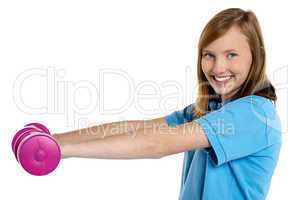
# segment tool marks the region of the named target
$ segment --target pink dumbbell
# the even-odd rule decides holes
[[[54,170],[58,165],[61,158],[61,154],[60,147],[50,134],[49,130],[43,125],[39,123],[30,123],[16,133],[12,141],[12,149],[14,153],[17,160],[25,170],[29,173],[33,175],[44,175],[48,174]]]

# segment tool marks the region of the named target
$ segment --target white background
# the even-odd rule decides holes
[[[61,0],[43,1],[39,0],[17,1],[11,0],[0,2],[0,63],[1,75],[0,186],[0,199],[122,199],[177,199],[179,193],[183,154],[174,155],[155,160],[111,160],[73,159],[63,160],[55,171],[48,176],[38,177],[27,174],[16,161],[12,153],[10,144],[14,133],[26,123],[34,121],[45,123],[51,131],[57,133],[80,128],[90,125],[114,121],[136,119],[147,119],[164,116],[193,102],[195,97],[197,45],[201,31],[213,15],[222,10],[231,7],[237,7],[253,10],[259,19],[265,40],[268,57],[268,75],[276,87],[279,98],[278,107],[283,125],[283,146],[267,200],[296,199],[301,196],[298,190],[299,170],[300,132],[297,126],[298,92],[299,88],[294,78],[298,78],[300,34],[297,19],[301,17],[299,7],[290,1],[149,1],[67,1]]]

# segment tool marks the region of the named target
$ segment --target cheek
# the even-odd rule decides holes
[[[243,66],[241,70],[244,77],[245,78],[247,78],[248,75],[250,70],[251,66],[252,63],[250,62],[246,62]]]
[[[212,64],[210,62],[203,60],[202,59],[201,66],[203,67],[201,67],[203,71],[205,74],[206,75],[209,71],[210,73],[211,67],[212,69]]]
[[[246,79],[247,75],[248,76],[252,63],[252,54],[250,53],[248,54],[247,54],[245,58],[243,63],[242,64],[242,73]]]
[[[232,64],[234,72],[235,73],[239,74],[240,77],[246,78],[250,70],[250,69],[252,62],[249,61],[249,59],[239,59],[241,60],[236,60],[238,61]]]

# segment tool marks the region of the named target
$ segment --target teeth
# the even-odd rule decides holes
[[[214,78],[218,81],[222,81],[220,82],[225,81],[226,81],[230,79],[232,77],[230,76],[221,76],[223,77],[214,76]]]

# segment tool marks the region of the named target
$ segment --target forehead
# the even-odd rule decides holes
[[[229,49],[232,49],[240,51],[249,50],[249,45],[247,39],[247,38],[242,32],[241,34],[240,28],[236,26],[232,26],[225,34],[212,42],[203,49],[205,50],[212,51],[216,52],[221,51],[221,52]]]

